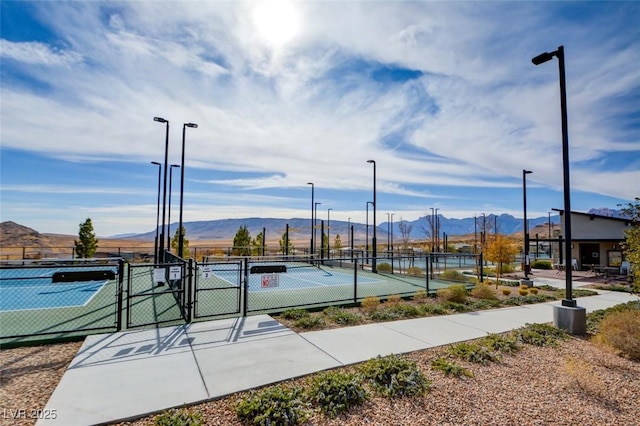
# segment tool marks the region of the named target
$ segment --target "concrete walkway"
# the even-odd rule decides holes
[[[52,424],[70,426],[106,423],[208,400],[324,370],[364,361],[377,356],[409,352],[481,337],[518,328],[528,323],[547,323],[553,321],[553,306],[561,302],[546,303],[451,315],[356,326],[297,334],[266,315],[206,322],[149,330],[129,331],[88,337],[67,370],[46,406],[46,410],[56,410],[56,420],[39,420],[38,425]],[[577,299],[579,304],[589,312],[640,299],[627,293],[601,291],[599,295]]]

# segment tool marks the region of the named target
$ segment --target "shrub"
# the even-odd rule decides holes
[[[337,324],[344,325],[353,325],[361,323],[361,318],[353,313],[344,309],[336,307],[328,307],[323,311],[326,316],[333,322]]]
[[[526,296],[529,292],[529,290],[524,288],[520,288],[518,291],[519,295],[522,296]]]
[[[265,426],[272,425],[295,425],[304,422],[309,415],[302,400],[303,392],[302,388],[297,387],[291,388],[287,388],[281,385],[277,385],[258,391],[252,391],[244,398],[237,403],[236,412],[239,418],[255,425]]]
[[[314,377],[311,381],[311,388],[309,392],[309,396],[312,401],[319,406],[322,412],[329,417],[335,417],[339,414],[347,411],[353,406],[363,403],[367,398],[367,392],[359,381],[357,375],[336,371],[321,374]]]
[[[420,276],[424,275],[424,272],[422,268],[416,267],[409,267],[407,270],[407,274],[413,276]]]
[[[496,362],[500,360],[500,356],[487,347],[477,343],[462,342],[452,345],[448,350],[449,353],[454,356],[469,362],[478,363],[485,365],[491,362]]]
[[[538,293],[538,289],[534,287],[533,287],[529,289],[529,292],[533,295],[537,295]]]
[[[443,357],[439,357],[432,361],[431,365],[434,370],[442,371],[445,375],[449,376],[460,377],[464,376],[469,377],[473,377],[473,373],[469,370],[459,365],[453,363]]]
[[[437,278],[448,281],[463,282],[467,282],[469,278],[462,273],[456,270],[447,270],[440,274]]]
[[[566,332],[549,324],[529,324],[517,330],[516,335],[519,341],[523,343],[538,346],[549,346],[556,347],[559,341],[567,338]]]
[[[587,315],[587,331],[593,334],[598,334],[600,323],[609,315],[618,312],[622,312],[628,310],[640,310],[640,301],[634,301],[624,304],[616,305],[610,308],[598,310],[592,312]]]
[[[640,310],[624,310],[624,311],[613,313],[609,315],[601,322],[599,334],[596,336],[596,340],[609,346],[619,351],[619,353],[628,358],[636,361],[640,360]]]
[[[448,312],[446,308],[441,304],[426,304],[421,307],[421,308],[423,315],[446,315]]]
[[[507,263],[503,263],[501,266],[500,270],[501,274],[511,273],[515,271],[515,267],[513,264]]]
[[[310,329],[322,327],[325,325],[325,321],[320,316],[314,315],[308,315],[310,316],[303,317],[299,319],[294,322],[294,326],[305,329]]]
[[[420,290],[417,290],[412,298],[415,301],[424,301],[428,296],[427,292],[423,289],[418,289]]]
[[[388,273],[392,272],[392,265],[386,262],[381,262],[383,263],[378,263],[376,266],[378,272],[383,272]]]
[[[491,309],[501,305],[501,302],[498,300],[479,300],[474,302],[470,305],[462,305],[464,306],[468,306],[470,312],[471,311]]]
[[[529,286],[525,284],[521,284],[519,287],[519,289],[526,290],[530,289],[529,288]]]
[[[510,295],[511,294],[511,290],[507,288],[503,288],[502,290],[502,294],[506,296]]]
[[[369,313],[376,310],[378,308],[380,304],[380,300],[378,297],[374,296],[367,296],[362,300],[361,304],[361,308],[364,310]]]
[[[597,375],[592,364],[582,360],[571,357],[565,360],[563,367],[563,369],[569,380],[570,385],[578,389],[587,395],[600,399],[607,399],[609,394],[606,384],[601,377]]]
[[[442,307],[451,311],[458,312],[469,312],[473,309],[470,306],[464,303],[459,303],[446,301],[441,303]]]
[[[310,315],[308,311],[303,309],[289,309],[285,311],[280,315],[284,318],[291,320],[297,320],[301,318],[306,317]]]
[[[391,398],[395,397],[423,395],[430,389],[430,383],[417,368],[416,362],[403,357],[392,355],[382,357],[378,357],[368,361],[361,366],[361,370],[363,377],[369,381],[377,393],[383,396]]]
[[[531,265],[532,268],[535,269],[551,270],[552,268],[552,262],[549,260],[534,260]]]
[[[513,354],[520,350],[518,342],[517,336],[513,334],[502,335],[498,334],[491,334],[483,339],[482,343],[486,346],[495,351],[512,355]]]
[[[395,304],[372,312],[367,316],[374,321],[390,321],[408,318],[413,318],[422,316],[422,310],[415,306],[407,304]]]
[[[166,411],[156,417],[154,424],[157,426],[197,426],[204,425],[204,419],[200,413],[189,412],[186,408],[181,410],[172,410]]]
[[[452,285],[446,288],[437,290],[437,296],[446,301],[458,303],[465,303],[467,300],[467,291],[465,286],[460,284],[461,285]]]
[[[387,297],[386,303],[390,305],[396,305],[400,303],[401,299],[401,298],[398,294],[394,294]]]
[[[496,300],[497,296],[494,290],[489,286],[485,284],[480,283],[475,286],[471,291],[471,296],[479,299],[490,300]]]

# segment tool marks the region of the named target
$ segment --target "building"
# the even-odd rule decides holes
[[[632,225],[632,220],[627,218],[618,218],[587,213],[571,212],[571,227],[572,241],[571,264],[581,270],[602,270],[619,268],[624,260],[621,245],[625,238],[625,230]],[[565,223],[564,209],[552,209],[559,212],[561,224],[562,235],[564,235]],[[556,255],[557,263],[565,263],[561,261]]]

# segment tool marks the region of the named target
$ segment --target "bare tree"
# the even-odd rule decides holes
[[[400,231],[403,244],[403,250],[407,250],[408,246],[408,243],[410,239],[410,235],[413,229],[413,224],[410,224],[402,219],[402,217],[400,217],[400,221],[398,225]]]
[[[435,232],[435,226],[432,215],[425,214],[424,219],[424,224],[420,227],[425,237],[429,244],[430,250],[433,251],[435,244],[434,234]]]

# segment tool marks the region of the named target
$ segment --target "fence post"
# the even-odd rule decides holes
[[[124,270],[124,259],[120,258],[118,262],[118,270],[119,278],[118,276],[117,294],[116,296],[117,300],[116,319],[116,331],[122,331],[123,300],[123,292]]]
[[[246,256],[242,261],[243,275],[244,279],[243,288],[244,286],[243,303],[243,307],[242,316],[245,317],[247,316],[248,306],[248,291],[249,287],[248,264],[248,259]]]
[[[426,285],[426,289],[427,297],[429,294],[429,269],[430,271],[429,264],[429,258],[427,257],[425,257],[425,267]]]
[[[196,278],[194,272],[194,262],[192,257],[188,261],[188,273],[187,286],[184,290],[185,292],[182,296],[187,300],[184,304],[186,308],[186,319],[187,323],[190,323],[192,318],[192,309],[194,306],[192,294],[193,296],[194,292],[192,290]]]
[[[354,273],[354,303],[357,303],[357,276],[358,262],[358,258],[356,257],[355,256],[353,265]]]
[[[484,274],[483,267],[483,255],[482,251],[479,255],[480,269],[480,281],[482,284],[483,280],[483,276]]]

